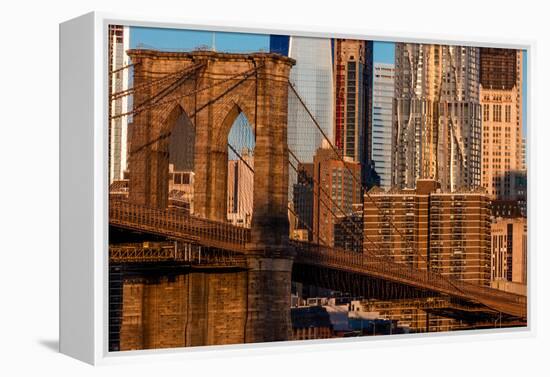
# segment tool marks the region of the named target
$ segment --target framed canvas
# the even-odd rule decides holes
[[[532,42],[467,40],[448,37],[436,40],[419,35],[387,35],[344,31],[184,23],[178,20],[131,18],[92,12],[60,25],[60,351],[92,364],[168,355],[181,358],[199,350],[205,354],[250,351],[268,352],[322,344],[333,347],[374,340],[390,344],[439,335],[492,336],[503,333],[520,335],[532,332],[530,284],[532,280],[527,176],[531,133],[528,102]]]

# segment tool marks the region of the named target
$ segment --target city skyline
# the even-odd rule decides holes
[[[441,44],[429,44],[131,27],[129,36],[112,24],[109,61],[112,70],[109,113],[109,169],[122,173],[109,179],[109,347],[110,351],[434,332],[527,326],[527,209],[524,127],[525,86],[522,51]]]
[[[216,48],[221,51],[240,52],[261,51],[269,51],[269,41],[270,35],[266,34],[201,31],[192,30],[172,29],[137,27],[130,27],[130,48],[137,48],[139,44],[149,45],[151,47],[166,50],[192,50],[200,46],[205,46],[212,47],[213,36],[215,33]],[[381,41],[373,41],[373,62],[395,64],[395,42]],[[523,64],[522,90],[524,94],[522,103],[523,111],[523,137],[527,138],[527,106],[528,102],[527,79],[528,70],[526,69],[527,65],[528,55],[527,51],[523,50],[522,64]]]

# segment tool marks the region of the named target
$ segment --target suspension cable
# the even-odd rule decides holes
[[[111,94],[111,100],[113,100],[132,95],[134,93],[139,90],[146,89],[152,86],[157,85],[169,80],[178,75],[186,72],[193,71],[199,68],[201,64],[196,64],[181,70],[175,71],[171,73],[165,74],[158,78],[154,79],[150,79],[146,82],[130,88],[116,92]]]
[[[140,63],[132,63],[118,68],[111,71],[110,74],[113,74],[123,70],[128,69]]]
[[[301,97],[298,93],[293,84],[289,80],[289,85],[292,90],[310,117],[329,145],[332,150],[336,155],[340,161],[344,163],[344,167],[350,174],[352,178],[362,189],[368,198],[375,206],[380,214],[382,210],[378,203],[374,200],[360,181],[351,170],[347,165],[344,160],[337,148],[333,144],[322,129],[313,115]],[[392,221],[389,221],[393,228],[406,243],[410,243],[403,234],[395,225]],[[413,248],[413,250],[417,248]]]
[[[431,272],[428,268],[428,263],[427,258],[419,254],[416,247],[412,246],[411,243],[396,226],[391,219],[388,219],[392,227],[398,234],[403,241],[414,251],[416,256],[422,259],[426,264],[426,268],[429,273],[434,274],[449,282],[456,289],[464,294],[463,290],[456,285],[458,282],[451,278],[437,273]],[[289,86],[317,128],[323,136],[340,161],[345,162],[344,160],[338,151],[322,129],[313,115],[303,100],[290,80],[288,82]],[[374,205],[381,214],[382,210],[379,205],[371,196],[355,176],[349,167],[344,163],[344,166],[351,175],[353,180],[362,187],[367,197]]]
[[[254,174],[254,168],[252,168],[249,164],[235,148],[229,143],[228,142],[228,146],[232,151],[232,152],[236,154],[240,161],[242,161],[249,170]],[[288,205],[287,208],[296,218],[299,218],[294,210]],[[317,235],[320,241],[324,243],[326,245],[325,246],[329,247],[329,245],[325,240],[320,237],[320,235]],[[304,223],[308,229],[308,230],[312,232],[312,234],[316,234],[315,233],[308,225]]]
[[[226,83],[229,81],[239,79],[238,83],[233,85],[221,95],[198,108],[195,113],[189,116],[191,118],[195,114],[203,109],[210,104],[218,100],[230,91],[234,89],[245,81],[257,70],[264,66],[263,64],[244,72],[241,72],[224,79],[221,79],[217,82],[207,86],[196,89],[187,93],[178,95],[164,101],[156,103],[154,105],[138,108],[139,106],[132,110],[124,113],[114,115],[109,118],[112,119],[129,115],[135,115],[154,107],[176,102],[184,98],[194,95],[203,91],[208,90]]]
[[[312,177],[314,182],[319,187],[322,192],[337,209],[345,216],[347,216],[346,212],[342,209],[340,205],[329,195],[315,177]],[[349,235],[353,237],[356,242],[361,241],[358,237],[347,225],[342,223]],[[332,208],[319,198],[320,202],[329,210],[336,220],[337,216],[332,210]],[[288,150],[291,156],[300,164],[300,161],[290,148]],[[289,160],[290,165],[297,174],[300,174],[298,168]],[[354,221],[352,223],[356,231],[359,230],[360,233],[363,233],[361,229],[357,225]],[[367,241],[374,245],[374,247],[378,247],[370,238],[363,234]],[[373,256],[377,254],[375,254],[368,248],[365,249]]]
[[[343,225],[348,234],[352,236],[356,242],[360,243],[366,250],[371,256],[378,256],[372,252],[369,248],[364,246],[362,241],[348,226],[348,225],[343,222],[341,224]],[[338,217],[334,212],[330,206],[319,196],[319,200],[332,215],[335,219]],[[323,191],[324,195],[346,216],[345,212],[341,209],[335,201],[328,195],[320,185],[319,186]],[[290,166],[292,167],[294,171],[299,174],[297,167],[295,167],[293,163],[289,161]],[[307,227],[314,233],[308,225],[304,221],[303,224]],[[356,223],[352,222],[356,229],[359,229]],[[375,243],[366,236],[365,236],[370,243]],[[330,246],[325,241],[325,246]],[[299,220],[300,218],[296,214],[295,215]],[[321,238],[319,234],[317,234],[318,238]]]

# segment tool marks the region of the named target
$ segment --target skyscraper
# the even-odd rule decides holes
[[[482,122],[483,126],[483,155],[482,184],[493,198],[501,200],[517,200],[524,186],[521,178],[524,174],[524,148],[522,134],[522,51],[509,49],[481,48],[480,61],[481,72],[480,76],[481,88],[480,96],[483,112]]]
[[[330,39],[271,35],[270,40],[270,52],[287,55],[296,60],[296,65],[291,69],[290,80],[327,137],[332,140],[333,97],[332,53]],[[312,163],[316,151],[322,144],[324,138],[295,94],[289,88],[287,137],[289,150],[298,158],[300,162],[291,160],[295,168],[299,164],[308,164]],[[289,168],[289,201],[293,203],[294,188],[298,181],[298,175],[293,168]],[[304,221],[297,221],[296,226],[304,225]],[[307,205],[303,201],[305,197],[300,197],[301,205]]]
[[[129,47],[129,26],[109,25],[109,81],[110,79],[109,91],[110,99],[113,94],[121,92],[129,88],[129,70],[124,68],[129,65],[129,57],[125,54]],[[128,116],[118,116],[110,120],[109,131],[109,183],[124,178],[124,172],[127,167],[127,148]],[[126,113],[129,105],[128,96],[122,96],[110,101],[109,114],[111,116]]]
[[[371,157],[377,173],[380,177],[380,186],[384,188],[391,188],[392,159],[393,156],[392,151],[393,111],[394,79],[395,69],[393,64],[378,63],[374,63],[373,68],[373,105],[372,128],[372,150]]]
[[[289,56],[297,61],[290,73],[290,81],[295,87],[327,137],[332,140],[333,96],[333,86],[332,65],[331,44],[330,39],[302,37],[291,36],[289,44]],[[317,149],[322,145],[323,137],[299,101],[293,93],[289,93],[288,112],[288,143],[289,147],[302,163],[311,163]]]
[[[335,103],[334,122],[334,141],[341,154],[361,164],[361,173],[363,185],[367,186],[371,164],[372,83],[373,46],[371,41],[344,39],[335,39],[333,43],[334,55],[334,94]]]
[[[479,186],[481,182],[481,115],[479,101],[479,49],[474,47],[396,43],[395,74],[394,163],[393,180],[395,185],[402,188],[414,188],[417,179],[437,179],[444,190],[454,190]]]

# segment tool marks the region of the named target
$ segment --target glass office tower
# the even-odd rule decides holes
[[[331,43],[329,39],[301,37],[290,37],[289,48],[289,56],[296,60],[296,65],[291,69],[290,80],[329,139],[332,140],[333,79],[332,70]],[[301,104],[293,93],[289,93],[288,114],[288,141],[289,147],[302,163],[308,163],[313,162],[313,157],[317,149],[321,146],[323,137]]]
[[[270,51],[282,54],[288,51],[288,56],[296,60],[296,65],[291,69],[290,80],[328,138],[332,141],[333,97],[333,82],[331,41],[329,39],[302,37],[288,37],[272,35],[270,39]],[[296,96],[289,90],[288,115],[288,147],[297,157],[301,163],[312,163],[316,150],[321,146],[323,137]],[[289,169],[289,200],[292,200],[293,185],[297,183],[297,174],[293,169]]]
[[[376,172],[380,177],[380,186],[386,189],[391,188],[392,158],[392,140],[393,118],[393,105],[395,69],[393,64],[381,63],[374,63],[373,86],[373,108],[372,131],[372,154],[371,158],[374,163]]]

